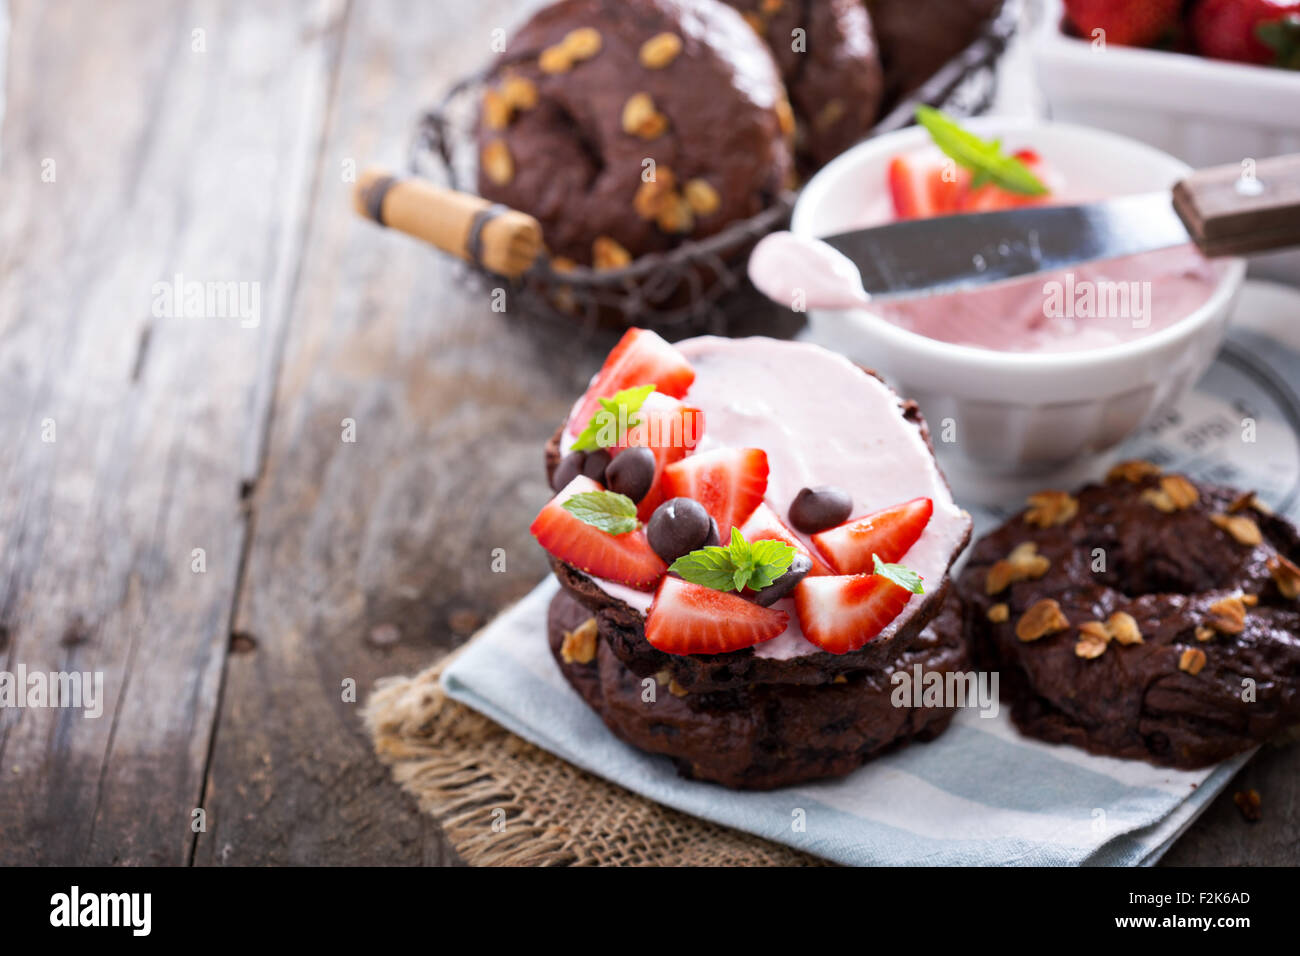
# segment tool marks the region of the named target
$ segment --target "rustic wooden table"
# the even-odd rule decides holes
[[[377,677],[422,669],[531,587],[546,570],[525,529],[547,492],[540,471],[540,447],[610,344],[502,315],[442,257],[356,219],[349,206],[352,173],[370,160],[401,164],[413,117],[453,79],[486,59],[492,30],[520,20],[518,3],[369,0],[174,2],[168,0],[12,2],[0,166],[0,669],[103,671],[106,702],[99,720],[61,709],[0,710],[0,864],[433,864],[457,862],[436,827],[386,778],[342,685],[355,680],[361,702]],[[1178,863],[1266,863],[1297,859],[1296,748],[1262,753],[1166,859]],[[256,322],[160,308],[156,284],[182,281],[255,283],[261,306]],[[1265,823],[1246,825],[1230,799],[1244,785],[1264,794]],[[506,573],[491,571],[493,548],[507,551]]]

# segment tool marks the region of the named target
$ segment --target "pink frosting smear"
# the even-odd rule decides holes
[[[922,535],[901,561],[921,575],[927,589],[937,589],[970,525],[970,516],[955,503],[928,447],[915,426],[902,417],[899,399],[889,388],[841,356],[815,345],[759,337],[740,339],[701,336],[677,344],[697,374],[685,401],[703,411],[704,433],[698,452],[720,447],[755,447],[767,452],[770,470],[765,503],[784,519],[796,492],[806,486],[835,485],[852,495],[854,517],[923,495],[933,499],[935,513]],[[790,613],[790,624],[782,634],[753,648],[759,657],[786,659],[822,652],[802,636],[791,598],[773,605]],[[606,592],[644,613],[653,595],[599,579],[597,583]],[[905,611],[874,640],[888,639],[911,614]],[[566,428],[563,452],[572,439]],[[810,538],[798,535],[811,548]],[[914,595],[913,605],[924,599]]]
[[[1068,271],[1042,273],[956,291],[866,301],[854,263],[820,240],[776,232],[759,243],[749,261],[749,276],[756,286],[774,301],[789,308],[797,293],[807,309],[864,309],[900,328],[943,342],[1005,352],[1058,353],[1095,349],[1129,342],[1166,329],[1192,314],[1209,300],[1222,278],[1224,267],[1205,258],[1191,243],[1140,254],[1080,264]],[[861,206],[854,227],[865,228],[887,224],[895,219],[884,179]],[[1054,174],[1049,178],[1055,203],[1086,203],[1105,198],[1087,194]],[[920,162],[933,161],[940,154],[928,146],[909,155]]]

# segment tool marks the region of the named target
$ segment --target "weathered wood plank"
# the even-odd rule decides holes
[[[512,25],[520,15],[516,5],[498,0],[469,6],[368,1],[353,10],[303,272],[286,350],[266,466],[253,499],[257,514],[236,628],[253,642],[250,652],[231,656],[207,799],[211,830],[199,840],[196,863],[415,863],[446,859],[432,822],[421,816],[374,761],[357,712],[375,678],[422,668],[539,580],[545,565],[525,529],[546,494],[541,474],[541,447],[580,383],[599,362],[599,347],[575,348],[572,329],[534,330],[490,309],[489,293],[461,284],[455,266],[429,250],[354,217],[344,161],[402,163],[413,119],[454,77],[486,60],[493,27]],[[506,549],[507,573],[491,572],[492,548]],[[341,684],[355,679],[358,704],[342,701]],[[355,421],[355,442],[344,441],[344,420]]]
[[[256,400],[258,377],[269,374],[284,322],[272,298],[296,272],[303,228],[300,208],[323,119],[320,92],[328,81],[331,4],[202,3],[189,6],[154,0],[112,5],[76,0],[14,4],[0,178],[0,442],[0,626],[8,638],[0,662],[12,669],[102,671],[105,715],[92,720],[66,709],[0,710],[0,863],[186,863],[192,850],[191,813],[200,798],[246,528],[240,493],[242,450],[262,424]],[[155,314],[156,284],[179,274],[193,281],[246,283],[261,294],[261,320],[216,317],[236,310],[213,301],[187,317]],[[204,573],[193,571],[195,548],[204,549]]]

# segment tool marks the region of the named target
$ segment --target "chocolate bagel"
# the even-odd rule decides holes
[[[643,750],[670,757],[682,775],[739,789],[765,790],[848,773],[870,759],[912,741],[930,741],[950,725],[954,708],[894,705],[894,671],[912,673],[918,664],[924,673],[966,670],[969,664],[957,610],[947,610],[893,661],[818,685],[798,686],[762,684],[711,693],[687,692],[665,673],[643,678],[628,669],[610,648],[603,623],[593,627],[589,610],[562,590],[553,599],[547,619],[551,650],[564,676],[617,737]],[[647,693],[647,681],[653,684],[653,694]]]
[[[736,12],[712,0],[562,0],[541,10],[513,36],[489,80],[478,127],[479,191],[485,198],[530,213],[540,221],[551,256],[600,267],[618,267],[645,253],[668,249],[689,238],[702,238],[766,208],[781,192],[791,175],[793,119],[782,83],[767,49]]]
[[[1055,491],[1032,497],[1028,509],[976,543],[957,584],[967,633],[981,667],[1001,670],[1001,688],[1022,733],[1098,753],[1184,768],[1202,767],[1245,750],[1300,721],[1300,539],[1292,523],[1268,513],[1253,495],[1164,474],[1146,462],[1128,462],[1114,468],[1105,483],[1086,486],[1074,496]]]

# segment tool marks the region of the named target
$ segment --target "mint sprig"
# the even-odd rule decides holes
[[[626,430],[637,423],[634,416],[651,392],[657,388],[653,383],[622,390],[609,397],[597,399],[602,408],[592,416],[571,446],[573,450],[584,451],[612,447],[618,444]]]
[[[562,507],[580,520],[609,534],[617,536],[637,530],[638,524],[636,504],[628,497],[618,493],[603,490],[577,493],[562,502]]]
[[[936,146],[946,155],[973,174],[972,187],[976,188],[990,182],[1007,191],[1023,195],[1047,195],[1049,188],[1020,160],[1004,152],[999,141],[987,141],[964,129],[951,118],[939,110],[923,105],[917,107],[915,114],[917,120],[929,133]]]
[[[791,545],[775,540],[746,541],[739,529],[733,527],[729,546],[708,546],[691,552],[674,561],[669,570],[691,583],[723,591],[760,590],[770,585],[789,569],[795,550]]]
[[[922,577],[914,571],[901,564],[884,563],[877,554],[873,554],[874,573],[885,578],[902,587],[911,593],[920,594],[924,593]]]

